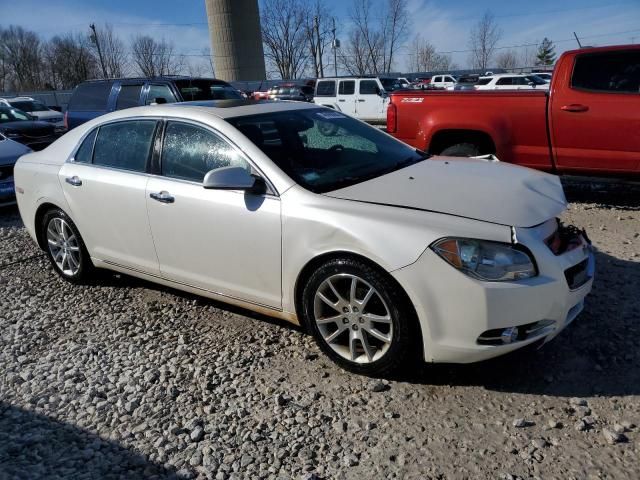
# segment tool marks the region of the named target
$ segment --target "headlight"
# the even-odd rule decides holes
[[[534,277],[537,273],[533,260],[527,253],[509,244],[496,242],[461,238],[445,238],[438,241],[431,246],[432,250],[451,265],[471,277],[486,281],[514,281]]]

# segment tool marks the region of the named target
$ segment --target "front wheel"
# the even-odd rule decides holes
[[[44,215],[41,226],[42,230],[42,237],[46,243],[46,253],[55,271],[63,278],[73,283],[83,283],[87,281],[93,272],[93,266],[83,241],[77,228],[71,219],[61,209],[52,209]]]
[[[418,345],[416,331],[417,323],[412,309],[397,285],[387,274],[361,261],[348,258],[337,258],[324,263],[309,279],[303,292],[304,321],[321,349],[334,361],[347,370],[364,375],[383,376],[393,373],[402,365],[410,361],[417,361]]]

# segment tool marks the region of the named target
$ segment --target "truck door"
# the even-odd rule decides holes
[[[640,50],[627,50],[579,54],[575,57],[574,65],[565,65],[553,81],[551,96],[551,133],[557,168],[562,171],[580,170],[633,172],[640,170]]]
[[[356,116],[356,105],[355,84],[355,80],[341,80],[339,84],[337,100],[338,98],[338,105],[341,111],[349,115]]]
[[[359,119],[373,121],[386,120],[386,98],[383,98],[381,89],[378,83],[375,79],[362,79],[359,80],[356,110],[356,115]]]

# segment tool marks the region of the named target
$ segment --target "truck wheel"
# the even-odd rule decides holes
[[[480,155],[480,152],[478,146],[468,143],[460,143],[448,147],[439,154],[443,156],[462,157],[471,157]]]

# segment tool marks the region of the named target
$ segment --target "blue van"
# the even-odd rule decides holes
[[[69,130],[81,124],[103,114],[121,109],[158,103],[169,103],[187,101],[231,99],[239,99],[243,98],[241,93],[228,83],[217,79],[174,76],[167,77],[112,79],[84,81],[75,88],[69,101],[65,117],[65,124]]]

